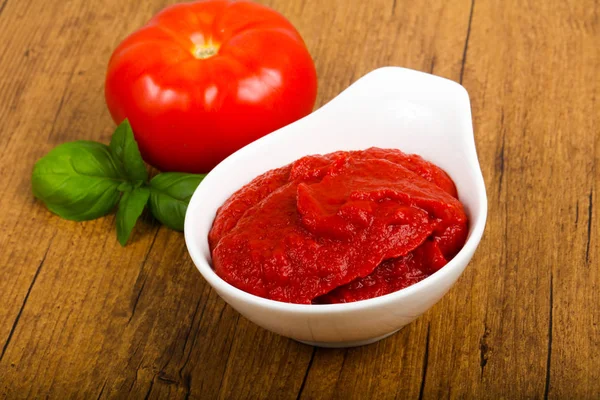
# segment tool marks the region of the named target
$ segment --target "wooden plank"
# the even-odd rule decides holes
[[[426,13],[422,3],[407,1],[357,2],[353,8],[338,7],[328,31],[321,33],[328,41],[316,47],[313,54],[327,69],[321,75],[321,82],[326,82],[331,98],[351,82],[373,69],[387,65],[398,65],[433,73],[458,81],[461,75],[463,55],[468,28],[471,6],[471,1],[452,2],[428,1]],[[437,382],[431,380],[429,366],[437,355],[438,343],[443,344],[442,336],[438,332],[441,328],[441,324],[430,325],[440,315],[440,310],[454,305],[456,300],[451,296],[441,305],[436,306],[431,312],[389,339],[364,348],[344,350],[317,350],[314,360],[302,392],[302,398],[417,398],[424,394],[427,384],[437,387]],[[317,10],[322,8],[319,2],[314,2],[309,4]],[[362,31],[362,39],[353,43],[343,43],[360,36]],[[333,48],[331,42],[340,44]]]
[[[14,73],[14,77],[3,76],[3,94],[12,109],[2,109],[2,115],[17,115],[8,126],[1,167],[3,172],[15,164],[21,168],[9,183],[11,191],[2,200],[3,208],[12,210],[25,199],[26,205],[0,221],[12,235],[1,238],[13,247],[10,253],[3,253],[2,266],[13,262],[14,268],[2,268],[2,302],[6,305],[0,326],[4,345],[0,362],[0,382],[0,395],[53,396],[62,398],[75,391],[85,396],[184,397],[219,392],[239,317],[202,280],[187,255],[182,235],[156,226],[147,220],[138,227],[131,243],[124,250],[116,243],[113,216],[83,224],[61,221],[31,199],[28,181],[33,162],[56,144],[84,137],[107,142],[113,125],[105,109],[102,89],[105,65],[112,50],[120,40],[163,6],[162,1],[140,6],[116,2],[108,4],[74,2],[56,5],[39,18],[49,22],[41,26],[36,19],[25,25],[18,18],[34,5],[22,2],[5,8],[3,17],[19,38],[30,38],[33,48],[52,47],[53,53],[25,50],[25,58],[36,58],[28,64],[30,70],[22,68],[22,60],[10,54],[22,50],[15,41],[5,51],[3,70]],[[291,346],[291,353],[283,350],[267,353],[280,358],[286,358],[284,372],[300,371],[296,381],[299,388],[312,349],[260,330],[246,322],[240,332],[257,331],[247,337],[266,336],[278,348]],[[287,390],[287,386],[277,388],[279,370],[272,370],[273,393]],[[238,348],[249,350],[255,342],[237,341]],[[34,233],[42,239],[38,244],[27,239]],[[28,224],[14,230],[25,215]],[[36,100],[43,103],[40,108],[29,107]],[[303,364],[299,369],[294,368],[295,362]]]
[[[108,140],[111,124],[101,96],[106,55],[117,42],[111,35],[125,31],[142,22],[144,17],[131,18],[120,25],[112,16],[124,11],[123,5],[94,9],[91,3],[50,2],[38,11],[34,2],[18,1],[4,1],[0,18],[0,31],[4,39],[0,52],[0,119],[4,122],[0,140],[0,172],[3,178],[3,194],[0,203],[3,212],[0,218],[0,275],[0,298],[4,306],[0,310],[0,340],[4,353],[9,350],[8,345],[26,305],[27,294],[34,291],[33,280],[49,267],[47,262],[42,263],[49,250],[51,241],[56,244],[68,240],[83,229],[93,230],[99,224],[109,224],[109,220],[80,225],[58,220],[34,201],[30,191],[30,174],[35,161],[58,143],[83,137],[99,140]],[[92,28],[86,25],[90,21],[96,21]],[[128,4],[127,9],[133,14],[133,7]],[[102,235],[100,247],[106,238]],[[141,16],[145,9],[139,8]],[[147,16],[153,11],[146,10]]]
[[[588,12],[592,2],[534,2],[476,3],[464,85],[473,89],[477,136],[490,196],[490,221],[486,241],[480,251],[482,265],[488,266],[485,277],[477,282],[489,282],[486,289],[476,284],[471,294],[473,301],[485,303],[486,317],[482,330],[482,354],[488,362],[482,370],[483,384],[480,393],[517,393],[522,396],[592,398],[598,395],[598,360],[584,355],[598,353],[592,322],[599,317],[592,288],[598,284],[598,274],[585,259],[587,228],[592,205],[588,201],[593,186],[597,141],[591,133],[598,116],[592,111],[598,92],[598,80],[593,78],[594,65],[598,65],[597,53],[592,48],[597,40],[597,16]],[[581,224],[577,230],[573,223],[578,202],[581,208]],[[490,42],[496,44],[490,52]]]

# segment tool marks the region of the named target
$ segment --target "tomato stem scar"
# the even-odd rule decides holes
[[[199,46],[194,47],[193,53],[194,57],[198,59],[206,59],[211,57],[217,54],[219,47],[212,44],[209,45]]]

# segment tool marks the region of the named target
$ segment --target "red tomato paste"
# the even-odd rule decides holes
[[[445,265],[463,247],[467,233],[467,219],[462,204],[458,201],[455,185],[444,171],[416,155],[408,155],[398,150],[372,148],[362,151],[340,152],[302,158],[286,166],[261,175],[232,195],[218,211],[209,236],[214,268],[219,276],[237,288],[261,297],[290,303],[321,304],[350,302],[381,296],[409,286],[429,276]]]

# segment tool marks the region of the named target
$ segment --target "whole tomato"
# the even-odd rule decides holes
[[[300,35],[288,20],[272,9],[249,1],[207,0],[170,6],[159,13],[143,27],[129,36],[116,48],[109,62],[105,87],[106,102],[114,120],[118,123],[128,117],[143,157],[150,164],[164,171],[206,172],[234,151],[255,140],[310,113],[316,100],[317,81],[314,63]]]

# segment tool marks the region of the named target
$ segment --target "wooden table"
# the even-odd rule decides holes
[[[116,44],[168,2],[162,0],[58,1],[0,0],[0,174],[3,188],[0,203],[0,398],[103,398],[339,398],[597,398],[600,393],[600,280],[599,261],[600,103],[600,5],[595,0],[501,1],[481,0],[265,1],[291,19],[304,37],[317,65],[320,85],[318,107],[376,66],[398,65],[429,72],[463,83],[471,95],[477,146],[489,197],[489,217],[485,235],[472,263],[449,294],[431,310],[397,334],[372,346],[338,350],[316,349],[270,333],[244,319],[221,300],[196,271],[186,251],[182,235],[145,219],[135,230],[131,244],[122,249],[116,240],[113,216],[86,223],[65,222],[49,212],[31,195],[30,178],[33,163],[58,143],[83,138],[107,142],[114,127],[104,104],[103,82],[107,61]]]

